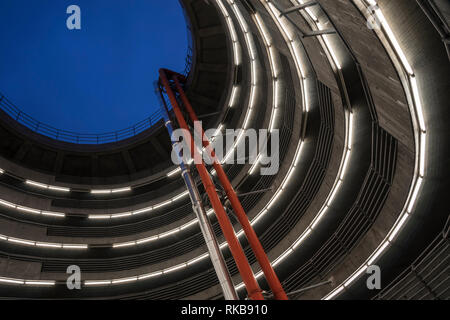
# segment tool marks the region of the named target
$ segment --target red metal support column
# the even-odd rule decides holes
[[[289,300],[261,244],[253,228],[250,223],[246,214],[221,164],[216,157],[215,152],[211,146],[208,138],[204,139],[205,135],[202,127],[200,132],[197,133],[201,135],[203,145],[213,160],[213,166],[222,185],[241,225],[256,257],[265,275],[267,281],[274,295],[277,300]],[[192,122],[199,121],[192,106],[189,101],[178,79],[179,75],[173,72],[172,78],[175,84],[176,88],[187,111]]]
[[[202,159],[201,163],[195,163],[196,167],[206,191],[225,237],[247,290],[249,297],[253,300],[264,300],[260,287],[254,276],[252,269],[236,236],[231,223],[224,209],[212,180]],[[181,128],[189,132],[189,128],[185,120],[177,101],[174,93],[171,88],[166,74],[166,70],[160,69],[160,78],[171,103],[176,117]],[[189,133],[189,136],[184,136],[185,141],[190,142],[190,151],[193,158],[195,158],[195,143],[193,137]]]

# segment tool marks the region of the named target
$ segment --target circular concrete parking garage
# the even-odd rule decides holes
[[[450,282],[448,275],[450,210],[447,196],[450,185],[450,111],[448,107],[450,82],[449,9],[445,0],[317,0],[180,0],[192,39],[192,59],[184,73],[185,48],[180,68],[160,65],[182,75],[165,70],[148,75],[145,94],[169,109],[167,118],[158,103],[159,115],[137,127],[105,135],[74,134],[66,128],[43,130],[33,121],[16,116],[20,110],[5,93],[0,100],[0,297],[8,299],[94,299],[207,300],[256,298],[301,300],[312,299],[449,300]],[[278,150],[279,170],[266,176],[262,172],[264,155],[260,149],[256,161],[222,162],[221,166],[233,188],[228,189],[218,166],[186,163],[191,179],[173,162],[171,140],[166,126],[184,127],[181,119],[187,119],[186,129],[194,130],[189,105],[207,128],[219,135],[228,135],[225,129],[268,130],[271,151]],[[81,271],[80,290],[68,290],[69,266]],[[235,190],[246,218],[237,211],[231,189]],[[381,284],[367,278],[377,272],[381,274]],[[193,201],[197,190],[202,209]],[[30,98],[24,89],[18,100]],[[226,152],[234,152],[241,137]],[[205,239],[208,229],[213,236]]]

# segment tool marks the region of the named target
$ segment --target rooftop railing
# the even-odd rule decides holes
[[[78,144],[102,144],[118,142],[135,136],[149,129],[156,124],[161,121],[162,117],[161,111],[159,109],[147,118],[139,122],[128,128],[112,132],[97,134],[83,134],[55,128],[39,121],[22,111],[17,107],[2,94],[0,92],[0,109],[2,110],[17,122],[35,132],[60,141]]]

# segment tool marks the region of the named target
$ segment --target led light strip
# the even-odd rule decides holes
[[[136,215],[152,211],[152,210],[157,209],[170,204],[188,195],[188,191],[186,191],[181,193],[181,194],[163,202],[149,207],[128,212],[104,215],[100,214],[94,214],[88,215],[88,219],[101,220],[120,218]],[[0,206],[2,206],[14,209],[23,213],[28,213],[36,215],[41,215],[51,217],[61,218],[66,217],[65,213],[37,209],[19,205],[2,199],[0,199]],[[25,183],[31,186],[49,190],[65,192],[71,192],[70,188],[59,187],[40,183],[30,180],[26,180]],[[114,189],[92,190],[91,189],[90,194],[114,194],[132,191],[132,186]],[[4,173],[4,169],[0,169],[0,174]]]
[[[391,55],[392,60],[399,59],[402,70],[398,70],[400,75],[405,72],[407,74],[410,88],[404,85],[405,89],[409,89],[409,93],[412,98],[410,105],[410,109],[414,119],[414,128],[416,132],[416,168],[413,180],[414,182],[411,187],[408,198],[397,220],[387,235],[377,248],[361,266],[349,277],[322,299],[330,300],[336,297],[355,282],[366,270],[368,267],[378,260],[394,241],[412,214],[423,183],[425,174],[426,146],[426,128],[422,106],[421,98],[417,83],[416,76],[396,37],[375,0],[367,0],[366,3],[375,8],[375,14],[381,23],[382,29],[382,33],[377,32],[379,38],[387,38],[391,46],[396,57]],[[352,1],[361,9],[368,9],[367,5],[360,1]]]
[[[51,217],[61,218],[65,217],[65,214],[63,213],[47,211],[36,209],[31,208],[19,205],[0,199],[0,206],[8,207],[9,208],[14,209],[23,213],[28,213],[36,215],[41,215]]]
[[[323,35],[318,38],[323,40],[325,44],[325,46],[328,50],[328,51],[331,56],[335,66],[338,70],[341,70],[342,68],[341,64],[331,44],[329,35]],[[320,30],[325,30],[325,26],[318,22],[316,25],[319,31]]]
[[[189,228],[192,226],[197,225],[198,221],[199,220],[195,219],[187,223],[182,226],[157,235],[142,239],[121,243],[115,243],[111,246],[114,248],[118,248],[127,247],[131,246],[144,244],[158,240],[169,236],[177,233],[181,231]]]
[[[146,213],[160,208],[174,203],[183,198],[189,195],[188,191],[185,191],[180,194],[170,199],[158,204],[140,209],[127,212],[111,214],[106,215],[94,214],[88,215],[88,219],[99,220],[103,220],[121,218]],[[41,210],[19,205],[0,199],[0,206],[2,206],[14,209],[23,213],[27,213],[37,215],[41,215],[51,217],[62,218],[67,215],[64,213],[56,212]],[[121,192],[122,189],[117,189],[111,192]]]
[[[313,20],[316,23],[320,22],[319,21],[318,19],[309,7],[305,8],[305,10],[308,14]],[[298,0],[297,3],[293,3],[296,4],[305,4],[305,1],[303,0]]]
[[[86,244],[75,244],[53,243],[44,242],[29,240],[22,239],[8,236],[0,234],[0,241],[3,241],[21,245],[41,247],[44,248],[50,248],[73,249],[88,249],[90,245]],[[140,245],[168,237],[181,231],[189,228],[192,226],[197,225],[198,221],[199,220],[195,219],[179,227],[160,234],[145,238],[127,242],[108,244],[102,244],[102,246],[110,246],[114,248],[118,248],[127,247],[134,245]],[[212,209],[207,212],[208,216],[214,213]]]
[[[110,280],[88,280],[84,281],[84,286],[102,286],[122,284],[127,283],[134,282],[147,279],[165,275],[176,271],[181,270],[187,267],[197,263],[209,257],[208,252],[202,255],[194,258],[184,263],[161,270],[141,275],[132,277],[122,278]]]
[[[269,60],[269,64],[271,69],[272,79],[273,94],[272,107],[272,111],[270,120],[269,125],[269,132],[272,133],[275,128],[279,106],[279,73],[278,71],[280,68],[278,64],[278,60],[276,58],[276,49],[272,45],[272,40],[270,34],[269,34],[265,25],[258,13],[255,13],[253,16],[255,23],[258,28],[259,32],[262,36],[266,49]],[[255,163],[251,167],[248,173],[252,176],[256,171],[257,167],[259,166],[262,155],[261,152],[257,157]]]
[[[233,44],[234,62],[237,67],[241,64],[240,47],[240,46],[236,32],[233,21],[227,10],[223,4],[221,0],[217,0],[216,2],[221,10],[223,15],[225,18],[229,32]]]
[[[29,185],[43,189],[45,189],[55,191],[66,192],[70,192],[71,190],[70,188],[60,187],[41,183],[30,180],[26,180],[25,183]],[[91,195],[92,194],[112,194],[116,193],[127,192],[132,190],[131,186],[127,187],[114,189],[92,190],[90,190]]]
[[[241,50],[238,37],[235,28],[234,23],[232,19],[224,5],[223,6],[222,0],[216,0],[216,2],[225,19],[231,40],[233,48],[233,56],[234,64],[237,68],[241,63]],[[239,90],[239,85],[233,85],[229,99],[228,106],[229,108],[233,108],[236,104],[238,98]],[[177,168],[167,173],[167,177],[171,177],[182,173],[180,168]],[[205,151],[205,148],[202,149]],[[220,125],[223,126],[223,124]]]
[[[308,77],[306,72],[306,68],[302,60],[301,55],[299,48],[301,46],[301,42],[294,37],[294,32],[293,28],[289,26],[287,18],[280,17],[281,13],[270,1],[260,0],[260,1],[271,16],[274,22],[277,26],[280,31],[283,35],[285,41],[291,53],[291,55],[295,63],[296,68],[300,83],[303,99],[303,112],[308,114],[309,110],[309,98],[307,93]]]
[[[132,188],[130,187],[123,187],[125,188],[110,189],[96,190],[94,189],[89,192],[92,194],[110,194],[128,192],[132,190]]]
[[[232,41],[233,49],[234,63],[237,68],[241,63],[241,49],[235,27],[232,19],[227,10],[223,4],[221,0],[216,0],[217,3],[222,13],[225,18],[229,32]],[[233,108],[236,104],[237,99],[239,91],[239,86],[233,85],[229,99],[228,107]]]
[[[26,180],[25,183],[29,185],[43,189],[48,189],[48,190],[64,192],[69,192],[72,190],[69,188],[60,187],[44,184],[40,183],[30,180]]]
[[[163,233],[144,238],[132,241],[125,242],[113,243],[111,246],[114,248],[120,248],[132,246],[145,244],[151,242],[159,240],[187,229],[198,224],[198,219],[194,219],[177,228],[167,231]],[[214,212],[211,208],[207,212],[207,216],[211,216]]]
[[[242,129],[232,147],[226,154],[222,162],[224,165],[234,154],[235,150],[240,143],[244,136],[244,132],[248,127],[254,110],[257,93],[259,85],[258,74],[259,73],[257,64],[258,62],[258,58],[255,47],[255,44],[248,25],[235,1],[231,0],[226,0],[231,7],[237,19],[244,36],[250,59],[251,71],[250,96],[246,114],[243,122]]]
[[[0,284],[9,284],[20,285],[39,286],[53,286],[57,283],[55,281],[45,280],[28,280],[22,279],[8,278],[0,277]]]
[[[26,246],[32,246],[46,248],[73,249],[88,249],[88,245],[84,244],[73,244],[53,243],[41,242],[29,240],[22,239],[8,236],[0,234],[0,241],[9,242],[15,244]]]
[[[181,170],[179,167],[173,170],[168,173],[167,172],[167,177],[171,177],[176,175],[181,174]]]
[[[307,239],[327,212],[331,204],[342,185],[349,160],[353,142],[353,135],[354,117],[352,112],[348,111],[346,114],[346,137],[344,155],[341,162],[337,180],[334,185],[324,204],[309,226],[292,245],[271,263],[274,267],[279,264],[298,249],[301,244]],[[280,17],[280,12],[269,1],[265,1],[269,5],[265,7],[271,14],[273,20],[278,22],[280,30],[283,30],[287,39],[292,44],[294,41],[292,33],[289,33],[289,28]],[[267,209],[259,214],[255,219],[258,219],[260,215],[267,213],[270,208],[281,195],[284,189],[287,185],[294,169],[291,167],[291,171],[283,182],[281,187],[269,203]],[[329,42],[325,41],[325,45],[330,47],[327,48],[329,52],[334,52]],[[333,60],[337,57],[333,54],[330,56],[334,57],[332,62],[337,63],[338,69],[340,71],[340,65],[337,60]],[[240,289],[244,288],[244,284],[240,283],[235,289]],[[255,275],[260,278],[263,275],[262,270]],[[314,21],[318,21],[316,16],[311,17]],[[303,69],[300,69],[300,73],[304,75]],[[298,53],[293,56],[299,56]],[[264,5],[264,0],[260,0],[263,2]]]
[[[127,212],[111,214],[103,215],[92,214],[88,216],[89,219],[96,220],[104,220],[120,218],[132,216],[141,214],[149,212],[160,208],[174,203],[183,198],[189,195],[189,191],[184,191],[179,195],[172,198],[161,203],[151,206],[140,209]]]
[[[331,35],[320,35],[322,36],[317,36],[317,38],[321,44],[327,54],[329,54],[333,63],[337,70],[341,70],[342,68],[341,64],[332,45],[330,41]],[[299,10],[299,12],[308,22],[308,18],[312,20],[309,23],[312,29],[316,29],[319,31],[327,29],[323,24],[321,24],[317,16],[313,12],[310,8],[305,8],[306,14],[303,11]],[[289,0],[294,5],[300,5],[305,4],[305,0]]]

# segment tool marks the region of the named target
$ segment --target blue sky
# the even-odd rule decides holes
[[[164,67],[180,71],[184,69],[187,47],[186,23],[178,0],[0,0],[0,91],[22,110],[38,120],[58,128],[83,133],[102,133],[125,128],[146,118],[160,107],[153,91],[153,81],[157,79],[159,68]],[[66,21],[69,16],[66,12],[69,5],[78,5],[81,9],[81,30],[67,30]]]

